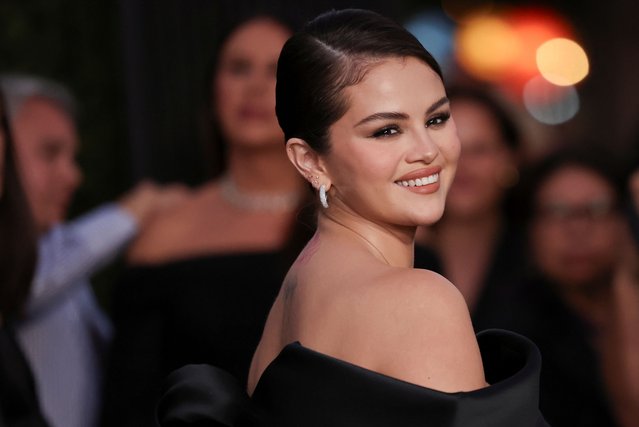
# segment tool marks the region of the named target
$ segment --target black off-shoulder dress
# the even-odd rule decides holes
[[[158,420],[162,427],[192,426],[279,427],[533,427],[548,426],[538,408],[540,355],[534,344],[522,336],[504,330],[489,330],[478,334],[486,378],[490,386],[471,392],[446,393],[398,380],[314,351],[296,343],[286,346],[275,360],[265,370],[252,396],[248,397],[239,383],[225,371],[206,365],[190,365],[174,372],[168,377],[164,394],[158,406]]]

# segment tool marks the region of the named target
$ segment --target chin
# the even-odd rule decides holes
[[[437,222],[442,218],[443,214],[443,209],[440,211],[422,215],[419,217],[414,219],[410,225],[413,226],[427,226],[432,225]]]

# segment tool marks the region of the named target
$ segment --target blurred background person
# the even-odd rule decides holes
[[[156,425],[154,413],[162,382],[167,374],[187,363],[206,363],[221,367],[246,384],[250,360],[261,335],[267,314],[277,294],[287,268],[312,233],[312,224],[296,217],[312,193],[289,162],[284,149],[284,137],[275,115],[275,82],[276,64],[281,48],[292,32],[292,25],[270,13],[255,13],[234,22],[223,35],[212,71],[209,92],[215,141],[224,151],[225,166],[217,178],[199,187],[177,209],[155,218],[149,228],[136,239],[128,253],[130,267],[124,274],[114,297],[116,336],[111,362],[104,413],[104,424],[108,426],[141,426]]]
[[[21,187],[15,162],[15,152],[2,95],[0,90],[0,426],[46,427],[48,425],[42,414],[31,370],[15,338],[14,321],[22,316],[24,305],[28,295],[36,259],[36,235],[25,196]]]
[[[639,404],[636,392],[639,382],[635,360],[639,349],[636,331],[639,327],[639,285],[636,249],[629,245],[629,235],[626,218],[622,213],[623,168],[604,150],[594,145],[561,149],[545,157],[527,176],[526,196],[529,200],[524,206],[528,214],[528,232],[531,267],[522,295],[512,300],[513,324],[504,325],[531,338],[539,347],[543,358],[540,408],[552,426],[636,426]],[[635,274],[624,274],[630,266]]]
[[[416,237],[415,267],[431,269],[444,274],[461,292],[469,306],[476,331],[500,326],[500,320],[509,308],[509,299],[522,281],[524,260],[522,235],[511,217],[508,208],[509,194],[517,183],[522,146],[518,127],[507,107],[501,104],[489,90],[472,86],[450,87],[447,92],[462,148],[457,172],[449,193],[444,214],[441,220],[433,226],[420,228]]]
[[[15,75],[1,77],[0,83],[7,99],[8,112],[14,131],[18,168],[38,236],[38,260],[25,314],[17,325],[18,339],[33,369],[44,412],[51,425],[62,427],[88,427],[96,424],[101,392],[103,360],[111,335],[111,324],[95,300],[89,281],[90,276],[113,259],[157,210],[170,206],[182,194],[178,188],[163,191],[150,184],[142,184],[118,202],[103,206],[70,222],[63,223],[70,202],[81,180],[81,174],[75,162],[79,142],[75,124],[75,101],[67,89],[57,83],[37,77]]]

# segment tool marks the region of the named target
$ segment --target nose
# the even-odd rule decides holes
[[[420,162],[428,164],[432,163],[439,155],[439,148],[433,139],[433,137],[425,127],[416,131],[413,139],[411,148],[406,158],[409,163]]]
[[[274,79],[269,75],[267,73],[256,70],[252,74],[250,78],[248,88],[250,93],[260,95],[267,93],[272,86],[274,86]]]

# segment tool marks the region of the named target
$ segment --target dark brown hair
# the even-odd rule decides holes
[[[0,91],[0,131],[4,137],[4,168],[1,172],[3,177],[0,192],[0,313],[4,319],[11,318],[19,315],[29,292],[36,259],[36,234],[27,201],[19,180],[12,137],[2,95]]]
[[[422,61],[442,77],[439,65],[415,37],[395,21],[371,11],[355,9],[346,9],[324,13],[308,23],[303,30],[289,39],[283,48],[278,63],[276,93],[276,111],[279,123],[284,132],[286,140],[296,137],[305,140],[316,152],[323,153],[329,151],[328,138],[329,127],[345,114],[349,104],[343,95],[344,89],[361,81],[372,65],[384,59],[413,57]]]

